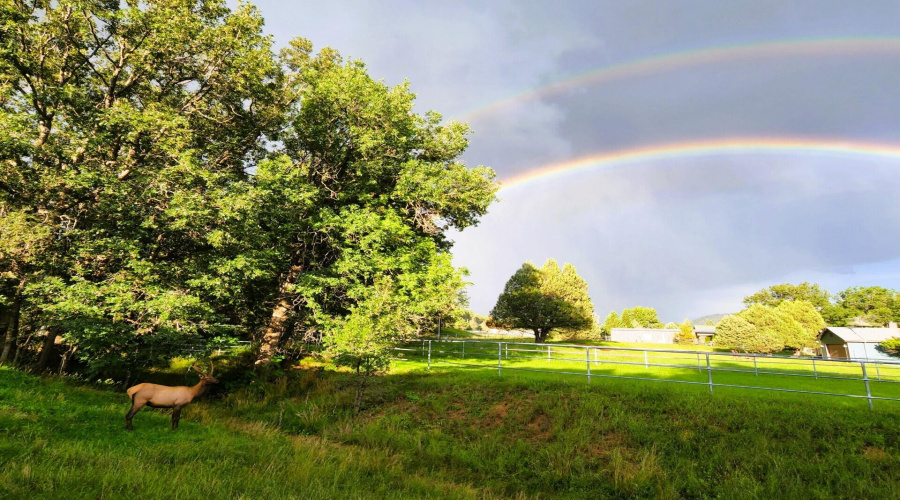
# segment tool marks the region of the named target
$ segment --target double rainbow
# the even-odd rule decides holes
[[[738,155],[809,156],[867,158],[885,159],[894,162],[900,161],[900,147],[891,144],[838,140],[795,138],[726,138],[728,139],[670,143],[590,155],[542,167],[513,177],[503,182],[501,191],[528,185],[543,180],[560,177],[565,175],[646,162],[684,158],[695,158]]]
[[[665,54],[604,67],[570,77],[541,87],[530,89],[455,116],[454,120],[467,121],[495,112],[505,107],[588,85],[596,85],[624,79],[639,77],[704,65],[769,58],[871,55],[900,55],[900,37],[854,37],[848,38],[809,39],[788,40],[710,48]]]

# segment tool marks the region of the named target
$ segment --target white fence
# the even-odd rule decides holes
[[[841,360],[711,352],[642,348],[461,340],[422,340],[395,348],[401,359],[417,358],[427,363],[429,370],[433,363],[484,368],[494,366],[500,376],[504,370],[583,376],[589,381],[594,377],[613,378],[698,385],[707,386],[712,393],[716,387],[761,390],[866,399],[871,409],[874,400],[900,401],[900,363],[859,360]],[[744,383],[744,378],[731,376],[731,380],[714,380],[714,373],[742,374],[775,383],[785,381],[780,377],[790,377],[807,382],[795,387],[776,387]],[[640,375],[642,368],[649,375],[652,369],[664,368],[666,378]],[[820,386],[847,389],[847,393],[822,390]],[[630,367],[624,375],[619,367]],[[861,392],[864,387],[865,394],[852,394],[853,390]],[[879,393],[873,393],[873,387],[878,387]]]

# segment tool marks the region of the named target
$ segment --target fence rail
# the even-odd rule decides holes
[[[871,409],[875,400],[900,401],[900,362],[786,357],[751,354],[742,354],[631,347],[588,346],[568,344],[544,344],[463,340],[421,340],[395,348],[400,359],[418,358],[427,363],[428,370],[434,364],[477,367],[495,367],[499,376],[506,370],[584,376],[589,383],[594,377],[636,380],[708,386],[710,394],[718,387],[759,390],[866,399]],[[781,377],[794,377],[800,381],[800,387],[775,387],[746,383],[746,379],[721,380],[730,376],[779,382]],[[641,368],[651,374],[651,368],[668,370],[669,378],[640,375]],[[848,392],[818,390],[827,384],[840,386]],[[877,386],[882,392],[873,394],[873,386]],[[610,368],[627,373],[611,373]],[[721,373],[717,382],[714,378],[714,373]],[[869,377],[873,367],[875,378]]]

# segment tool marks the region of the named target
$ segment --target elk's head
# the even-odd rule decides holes
[[[196,362],[191,366],[199,375],[201,380],[206,384],[214,384],[219,383],[219,380],[213,377],[214,367],[212,361],[210,361],[210,371],[207,373],[202,372],[197,366]]]

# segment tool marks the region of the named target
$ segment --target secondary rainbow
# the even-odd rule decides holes
[[[501,191],[507,190],[566,175],[633,164],[687,158],[742,155],[821,156],[871,158],[881,158],[900,163],[900,146],[887,143],[878,143],[831,139],[785,138],[755,138],[751,137],[713,140],[667,143],[590,155],[555,164],[546,165],[503,181]]]
[[[661,55],[604,67],[580,74],[537,88],[529,89],[452,117],[455,121],[465,121],[494,112],[504,107],[579,87],[673,71],[690,67],[736,61],[782,57],[811,57],[865,55],[900,55],[900,37],[855,37],[848,38],[808,39],[788,40],[710,48]]]

